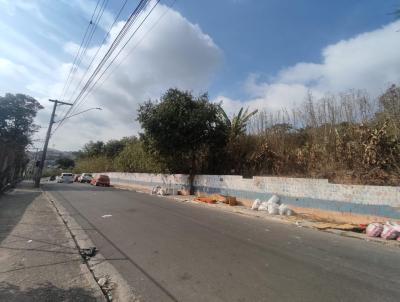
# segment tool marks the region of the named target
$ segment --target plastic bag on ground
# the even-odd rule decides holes
[[[380,223],[372,223],[368,225],[366,229],[366,234],[371,237],[379,237],[381,234],[383,230],[383,225]]]
[[[261,201],[260,199],[256,199],[253,203],[251,209],[254,210],[258,210],[259,206],[261,205]]]
[[[291,216],[293,215],[293,211],[285,204],[281,204],[279,207],[279,215],[284,216]]]
[[[156,193],[157,195],[160,188],[160,186],[156,186],[152,188],[151,194],[155,195]]]
[[[280,205],[281,204],[279,196],[275,195],[273,195],[268,201],[268,203],[272,203]]]
[[[264,201],[262,202],[261,203],[258,208],[259,211],[268,211],[268,203]]]
[[[272,215],[276,215],[279,214],[279,205],[274,203],[269,203],[267,209],[268,207],[268,213]]]
[[[294,211],[292,209],[288,208],[288,210],[286,212],[286,216],[291,216],[295,215]]]
[[[400,234],[399,229],[398,231],[397,227],[390,223],[385,223],[387,224],[383,225],[383,230],[381,234],[381,237],[387,240],[394,240],[398,238]]]

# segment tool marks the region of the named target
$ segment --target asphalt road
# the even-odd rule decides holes
[[[49,184],[44,186],[74,217],[86,231],[104,256],[109,260],[141,297],[143,301],[316,301],[380,301],[400,301],[400,250],[396,248],[271,221],[258,219],[140,193],[109,188],[102,188],[79,184]],[[107,218],[100,217],[107,214],[113,215]]]

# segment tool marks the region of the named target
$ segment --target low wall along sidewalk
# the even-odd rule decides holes
[[[348,213],[385,217],[395,219],[400,219],[400,187],[380,186],[346,185],[329,183],[327,179],[317,179],[274,177],[261,177],[245,178],[233,175],[197,175],[194,182],[196,191],[207,193],[217,193],[235,196],[248,206],[256,197],[264,201],[274,194],[279,195],[284,203],[298,207],[309,208]],[[188,188],[188,176],[179,174],[174,175],[162,174],[132,173],[103,173],[109,176],[112,184],[133,185],[151,188],[158,185],[177,190],[183,188]]]

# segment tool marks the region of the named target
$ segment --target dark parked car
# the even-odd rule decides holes
[[[57,177],[53,175],[49,177],[49,181],[54,181],[56,178]]]
[[[90,182],[91,185],[100,186],[104,186],[109,187],[110,185],[110,178],[106,175],[95,175]]]

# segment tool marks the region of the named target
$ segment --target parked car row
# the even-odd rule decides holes
[[[100,174],[93,177],[92,174],[88,173],[84,173],[76,175],[74,175],[71,173],[61,173],[61,175],[56,177],[55,180],[59,183],[74,183],[72,182],[88,183],[95,186],[104,186],[109,187],[110,185],[110,178],[106,175],[102,175]],[[55,179],[51,179],[49,180],[53,180]]]
[[[61,175],[56,177],[57,184],[58,183],[72,183],[73,181],[73,174],[71,173],[62,173]]]

